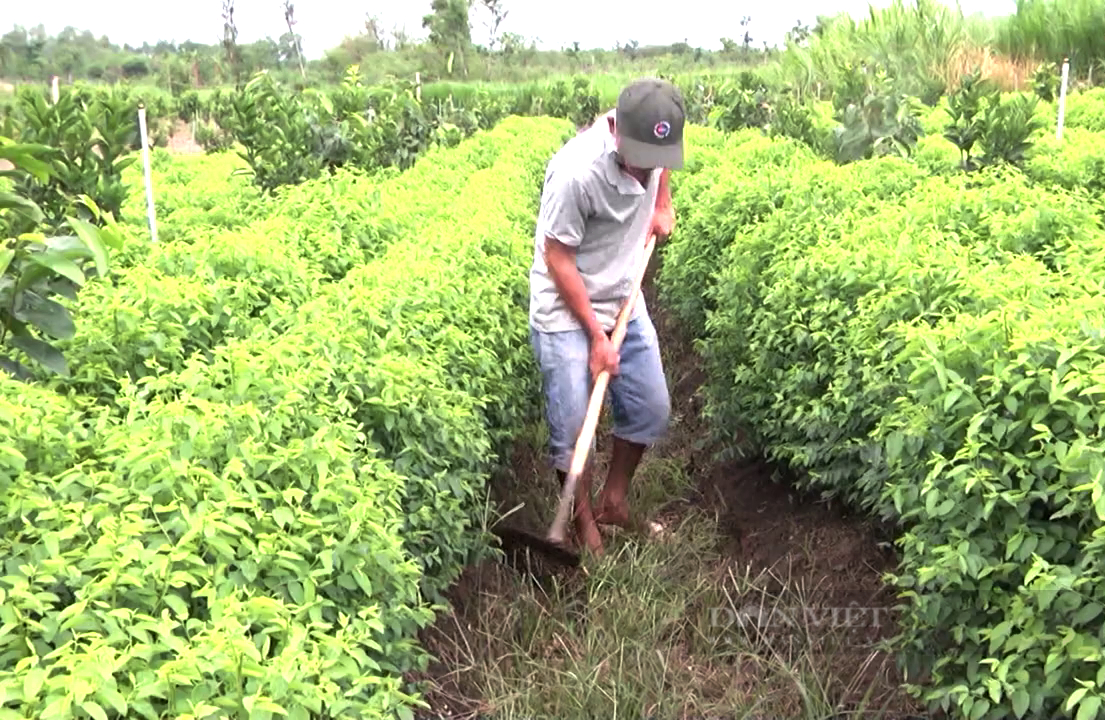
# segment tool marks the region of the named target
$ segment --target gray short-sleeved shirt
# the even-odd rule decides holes
[[[656,200],[660,170],[654,170],[646,188],[618,167],[614,158],[615,144],[606,119],[603,115],[591,127],[570,140],[556,153],[547,166],[535,235],[535,251],[530,273],[530,324],[539,331],[553,332],[579,329],[583,327],[562,298],[545,264],[543,254],[546,235],[577,249],[577,265],[598,320],[607,331],[612,329],[628,296],[641,261],[645,238]],[[644,296],[638,295],[634,317],[644,311]]]

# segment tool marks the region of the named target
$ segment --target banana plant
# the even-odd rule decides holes
[[[103,277],[108,271],[107,247],[121,248],[121,237],[109,212],[104,214],[90,197],[82,195],[76,199],[91,217],[92,221],[67,215],[62,225],[70,234],[44,234],[41,229],[49,226],[47,217],[37,203],[17,190],[0,190],[0,237],[6,237],[0,248],[0,368],[21,380],[28,381],[34,377],[33,371],[21,358],[35,363],[56,375],[69,376],[68,362],[53,342],[68,340],[75,336],[75,325],[68,309],[55,298],[76,299],[77,291],[93,276]],[[45,185],[55,172],[50,160],[59,151],[46,145],[18,142],[0,136],[0,160],[7,160],[13,167],[0,172],[0,176],[18,182],[30,175]],[[36,228],[29,232],[12,232],[13,228],[29,226]]]

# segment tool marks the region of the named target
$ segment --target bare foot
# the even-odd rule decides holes
[[[596,556],[601,556],[603,552],[602,537],[594,518],[590,517],[577,517],[576,522],[576,537],[579,543],[583,545],[590,553]]]
[[[595,518],[597,524],[618,526],[627,530],[631,524],[627,500],[623,498],[619,500],[611,500],[601,494],[598,503],[599,511]]]

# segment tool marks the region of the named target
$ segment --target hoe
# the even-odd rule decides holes
[[[586,416],[575,446],[571,466],[561,490],[557,512],[547,535],[543,538],[518,529],[496,527],[491,531],[501,539],[503,547],[527,547],[544,556],[556,564],[569,567],[577,567],[580,563],[580,555],[566,546],[566,532],[571,506],[579,479],[587,463],[610,378],[609,371],[602,371],[595,380]],[[643,259],[637,273],[631,293],[620,313],[611,337],[615,351],[619,350],[626,334],[627,326],[639,296],[641,285],[655,245],[655,234],[650,234],[645,244]]]

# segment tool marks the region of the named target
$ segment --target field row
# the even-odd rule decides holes
[[[1066,132],[1062,144],[1044,140],[1030,151],[1022,172],[1007,166],[968,173],[939,171],[927,161],[888,157],[841,167],[820,159],[801,143],[742,131],[711,149],[713,162],[678,189],[677,206],[684,209],[680,229],[667,248],[658,282],[663,302],[695,336],[708,373],[707,411],[724,451],[735,451],[733,427],[748,427],[757,450],[800,471],[806,486],[899,524],[901,568],[891,580],[905,605],[898,647],[912,684],[925,680],[925,698],[963,718],[1043,717],[1064,709],[1080,719],[1095,717],[1105,695],[1102,623],[1105,600],[1105,449],[1100,436],[1105,424],[1105,300],[1102,291],[1105,274],[1105,133],[1079,129]]]
[[[147,243],[139,167],[126,168],[125,244],[111,275],[88,284],[73,304],[77,335],[60,343],[72,370],[68,377],[40,375],[35,385],[0,379],[0,432],[6,573],[0,580],[0,646],[12,669],[0,673],[0,695],[20,717],[257,717],[408,717],[414,701],[400,678],[426,661],[414,635],[431,621],[446,586],[485,546],[478,532],[488,474],[524,419],[535,417],[539,395],[527,337],[527,274],[544,163],[574,130],[570,121],[511,117],[449,149],[429,147],[408,170],[350,171],[265,192],[232,171],[243,164],[231,154],[184,159],[154,154],[160,244]],[[707,412],[723,441],[740,424],[769,455],[806,471],[806,483],[902,524],[903,658],[931,672],[931,698],[976,719],[1052,711],[1067,701],[1086,719],[1100,706],[1105,677],[1099,650],[1105,587],[1099,572],[1105,501],[1101,501],[1102,354],[1105,134],[1085,127],[1068,129],[1062,143],[1041,139],[1016,168],[957,171],[956,147],[941,137],[924,141],[914,159],[890,157],[840,166],[800,139],[693,127],[688,130],[688,168],[673,177],[680,229],[662,250],[661,299],[695,336],[709,375]]]
[[[545,160],[573,130],[563,121],[514,118],[452,150],[432,151],[410,172],[367,178],[343,173],[263,199],[229,176],[223,159],[177,160],[157,173],[162,243],[150,247],[137,211],[115,273],[84,288],[73,308],[79,332],[62,346],[72,370],[69,378],[39,377],[36,385],[0,379],[6,577],[0,578],[0,647],[8,661],[0,679],[0,696],[19,717],[208,717],[215,713],[244,717],[410,717],[411,702],[400,676],[426,661],[414,639],[455,574],[485,545],[478,532],[486,477],[511,430],[536,398],[526,338],[526,266],[531,255],[531,227]]]

